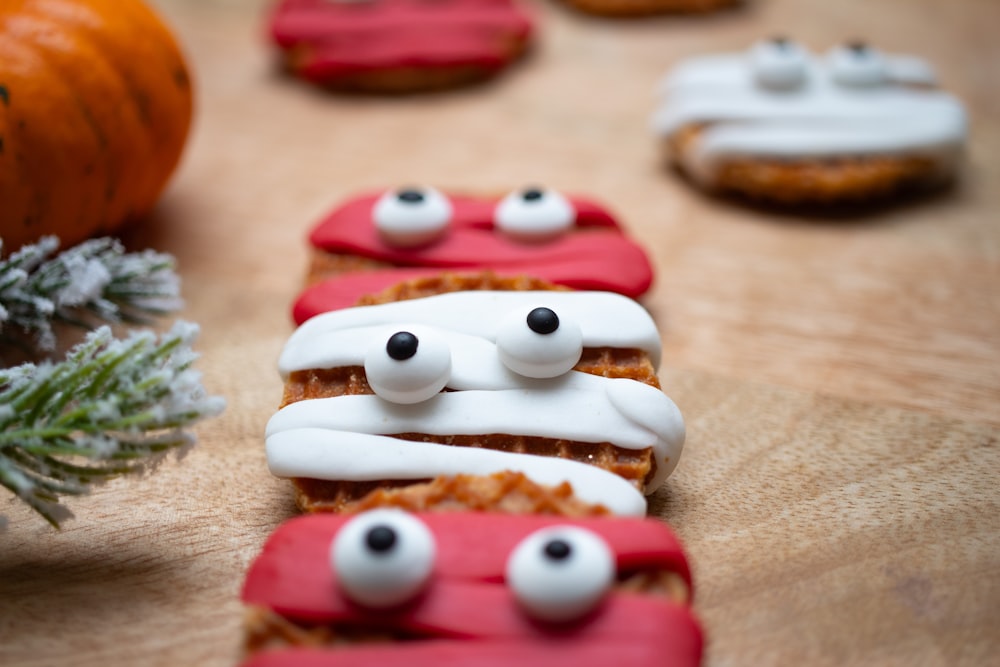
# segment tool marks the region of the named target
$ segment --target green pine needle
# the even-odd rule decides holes
[[[170,451],[184,452],[195,440],[184,428],[203,418],[219,414],[224,408],[224,399],[205,395],[198,372],[190,368],[197,356],[190,347],[199,330],[192,324],[180,322],[159,338],[149,332],[136,332],[124,339],[115,339],[107,326],[92,332],[59,363],[26,364],[0,371],[0,484],[10,490],[57,528],[61,521],[72,516],[60,499],[88,493],[93,486],[120,475],[139,473],[157,465]]]
[[[25,343],[47,353],[55,348],[56,339],[52,324],[61,322],[89,329],[102,322],[145,322],[152,316],[162,315],[180,308],[179,279],[174,270],[174,259],[169,255],[148,250],[140,253],[127,253],[116,239],[102,238],[84,242],[55,255],[60,243],[56,237],[45,237],[35,244],[27,245],[0,262],[0,334],[10,342]]]

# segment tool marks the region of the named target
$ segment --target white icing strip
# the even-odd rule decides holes
[[[960,102],[943,91],[914,88],[899,84],[930,84],[934,74],[926,64],[915,58],[886,56],[886,83],[863,88],[844,86],[833,80],[827,61],[813,57],[807,58],[805,82],[796,89],[776,92],[757,85],[745,54],[733,54],[696,59],[680,64],[660,87],[666,99],[653,118],[654,130],[665,137],[691,125],[708,124],[696,150],[685,157],[692,162],[687,165],[697,180],[711,181],[717,165],[729,156],[818,157],[860,154],[917,154],[940,160],[943,165],[951,165],[967,133],[967,117]]]
[[[451,378],[446,386],[452,389],[495,389],[520,387],[527,379],[512,373],[500,360],[496,346],[486,339],[433,327],[404,322],[321,332],[311,336],[307,343],[287,346],[279,364],[283,378],[293,371],[364,365],[367,351],[375,341],[383,341],[396,332],[409,331],[421,339],[433,335],[444,341],[450,349],[452,360]]]
[[[385,479],[420,479],[459,474],[487,475],[508,470],[523,473],[538,484],[549,485],[570,482],[576,496],[589,503],[602,504],[615,514],[640,516],[645,514],[646,504],[642,494],[624,479],[597,467],[565,459],[514,453],[478,448],[456,447],[427,443],[402,441],[391,437],[309,428],[302,428],[273,434],[267,438],[266,449],[269,468],[278,477],[303,477],[332,480],[365,481]]]
[[[422,325],[403,323],[324,332],[311,337],[310,344],[290,347],[283,356],[282,375],[286,377],[290,372],[300,370],[360,366],[365,363],[366,353],[374,341],[383,341],[396,332],[405,331],[414,333],[421,341],[432,335],[444,341],[451,351],[451,374],[446,386],[454,390],[490,390],[528,388],[554,390],[560,387],[593,387],[605,379],[584,372],[572,371],[553,379],[532,379],[511,371],[502,361],[495,344],[478,337]]]
[[[933,67],[926,61],[917,57],[901,55],[894,55],[887,58],[887,73],[890,80],[900,84],[909,85],[915,85],[932,86],[937,84],[937,77]]]
[[[652,318],[638,303],[626,297],[609,292],[515,291],[465,291],[385,304],[344,309],[322,314],[310,319],[297,329],[287,343],[279,361],[279,370],[286,375],[293,370],[304,368],[302,360],[319,348],[325,347],[319,342],[325,333],[383,325],[397,326],[402,322],[434,327],[495,342],[499,328],[507,314],[514,310],[542,306],[550,308],[561,318],[577,323],[582,329],[584,347],[638,348],[648,353],[655,367],[659,365],[661,350],[660,337]],[[326,364],[312,367],[332,367]]]
[[[808,145],[808,156],[821,158],[848,155],[917,154],[935,159],[941,167],[951,167],[960,156],[960,148],[955,142],[957,127],[962,121],[956,116],[954,125],[950,126],[938,123],[924,125],[917,119],[877,122],[871,122],[863,127],[846,123],[839,125],[830,122],[818,133],[815,124],[795,122],[719,125],[708,128],[694,150],[688,154],[690,172],[696,181],[710,183],[719,167],[728,157],[740,156],[794,159],[804,156],[803,147]]]
[[[285,406],[269,419],[266,432],[268,437],[281,432],[305,428],[316,428],[372,434],[390,434],[412,432],[434,435],[482,435],[500,433],[570,440],[591,443],[607,442],[626,449],[652,448],[657,465],[656,473],[647,490],[651,493],[663,482],[677,464],[685,437],[684,422],[677,407],[662,391],[637,381],[576,374],[582,377],[568,380],[535,381],[533,387],[509,390],[444,392],[418,404],[402,405],[389,402],[372,395],[352,395],[302,401]]]
[[[770,93],[758,88],[754,80],[747,53],[726,53],[697,57],[681,61],[658,83],[657,90],[661,97],[713,89],[758,91],[762,96]],[[923,60],[912,56],[883,54],[886,66],[886,76],[891,83],[908,86],[936,86],[936,76],[930,64]],[[805,62],[806,78],[814,85],[833,86],[825,59],[808,56]],[[909,88],[894,88],[899,91]]]

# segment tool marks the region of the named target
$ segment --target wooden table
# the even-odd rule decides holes
[[[199,427],[200,445],[180,462],[170,461],[146,480],[120,480],[70,505],[79,517],[57,533],[14,501],[2,507],[10,523],[0,537],[0,665],[232,665],[238,660],[241,620],[238,592],[246,567],[270,532],[294,512],[289,485],[268,475],[262,432],[281,395],[275,360],[292,327],[288,313],[306,264],[305,232],[325,209],[359,189],[416,182],[501,192],[531,182],[588,193],[609,204],[654,257],[659,278],[646,302],[661,327],[666,352],[661,378],[688,420],[689,441],[677,472],[652,500],[653,513],[671,522],[686,542],[695,569],[698,611],[708,631],[707,665],[977,665],[1000,662],[1000,165],[1000,6],[994,0],[764,1],[713,16],[623,22],[583,18],[548,2],[534,2],[544,29],[540,46],[529,60],[492,85],[446,95],[400,99],[344,98],[319,92],[280,75],[263,35],[261,0],[157,0],[187,48],[198,81],[198,115],[185,160],[152,220],[127,240],[177,255],[188,305],[181,316],[202,324],[200,366],[208,389],[229,399],[227,412]],[[742,48],[757,38],[781,33],[822,49],[859,34],[886,49],[920,53],[937,64],[944,83],[969,103],[973,130],[964,177],[954,191],[842,220],[780,215],[706,197],[661,167],[647,127],[654,83],[682,55]]]

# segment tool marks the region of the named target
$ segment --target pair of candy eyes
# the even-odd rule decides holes
[[[386,609],[399,606],[413,600],[428,586],[434,570],[437,548],[433,534],[420,519],[399,510],[383,509],[361,514],[343,526],[330,547],[330,562],[340,588],[346,597],[359,605],[374,609]],[[579,618],[597,606],[614,583],[617,567],[613,551],[601,537],[591,531],[576,526],[558,525],[541,529],[527,536],[513,549],[506,562],[505,581],[521,608],[532,617],[542,621],[563,622]]]
[[[395,403],[412,404],[427,400],[441,391],[449,382],[451,371],[451,351],[447,342],[430,330],[419,330],[394,332],[386,341],[379,341],[367,351],[364,364],[367,381],[377,396]],[[496,346],[500,360],[508,369],[522,376],[541,379],[561,376],[573,368],[582,356],[583,337],[581,328],[574,322],[560,319],[553,309],[537,306],[526,313],[522,310],[513,312],[501,321],[497,329]]]
[[[808,72],[808,56],[806,51],[795,42],[780,38],[757,43],[752,49],[750,56],[754,77],[761,86],[773,89],[793,89],[802,85],[806,80]],[[850,87],[863,87],[883,84],[888,77],[888,68],[884,55],[862,43],[853,43],[835,48],[828,54],[827,59],[832,78],[838,84]]]
[[[430,243],[445,233],[453,217],[453,208],[449,199],[434,188],[412,188],[386,192],[376,202],[372,210],[372,219],[377,230],[386,243],[398,247],[414,247]],[[550,189],[529,188],[508,194],[494,209],[493,220],[495,227],[516,240],[527,242],[543,241],[568,231],[575,224],[576,212],[572,204],[560,193]]]

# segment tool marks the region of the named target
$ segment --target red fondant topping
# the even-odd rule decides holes
[[[574,196],[568,199],[578,214],[575,221],[576,231],[543,243],[522,243],[511,240],[493,229],[493,212],[500,200],[448,195],[453,211],[448,232],[434,243],[416,248],[399,248],[383,242],[372,221],[372,208],[382,193],[352,199],[331,213],[311,232],[309,240],[316,247],[333,253],[346,252],[401,265],[418,266],[459,267],[479,266],[485,263],[529,262],[537,258],[565,255],[573,251],[563,246],[576,237],[601,230],[612,231],[617,236],[623,236],[616,221],[609,213],[592,202]]]
[[[688,608],[655,596],[612,592],[597,609],[576,622],[556,626],[531,620],[520,608],[502,580],[506,559],[517,543],[536,530],[551,525],[577,525],[599,534],[614,549],[620,574],[644,567],[673,570],[690,582],[687,563],[677,539],[665,525],[650,519],[606,518],[572,520],[558,517],[452,513],[418,515],[435,536],[438,553],[434,573],[426,591],[412,602],[396,610],[368,611],[343,598],[329,563],[329,548],[339,528],[352,517],[314,515],[291,520],[277,530],[250,569],[242,594],[245,603],[264,606],[293,619],[399,630],[427,638],[384,646],[356,646],[326,650],[298,649],[258,654],[247,664],[255,667],[332,664],[354,666],[391,664],[398,659],[417,665],[525,665],[578,664],[583,667],[613,664],[678,667],[698,665],[703,643],[699,626]]]
[[[595,532],[608,542],[616,555],[619,572],[653,568],[675,571],[690,585],[690,573],[679,542],[665,525],[652,520],[622,518],[584,519],[538,516],[488,515],[477,513],[418,514],[434,535],[438,548],[434,588],[444,585],[467,586],[478,582],[501,583],[508,554],[531,532],[550,525],[577,525]],[[330,545],[337,531],[350,517],[335,515],[316,515],[294,519],[281,526],[269,540],[248,574],[243,593],[244,601],[280,609],[289,615],[311,617],[343,614],[351,605],[330,593],[338,588],[328,560]]]
[[[556,638],[567,640],[583,637],[642,641],[658,636],[665,621],[680,606],[649,596],[619,593],[609,596],[596,612],[563,628],[535,622],[521,610],[506,587],[498,583],[455,581],[438,572],[426,592],[414,603],[392,611],[372,611],[356,606],[341,595],[333,581],[329,587],[319,587],[314,591],[282,591],[283,599],[277,604],[263,605],[286,617],[312,623],[332,623],[398,630],[432,638],[491,639],[527,639]]]
[[[352,200],[332,213],[316,227],[309,237],[313,245],[328,252],[353,254],[393,264],[397,268],[335,276],[304,291],[293,308],[294,321],[300,323],[317,314],[354,305],[361,296],[374,293],[408,279],[437,274],[443,271],[490,270],[502,276],[530,275],[569,288],[617,292],[635,299],[648,290],[652,282],[652,268],[644,251],[624,235],[611,215],[595,203],[576,197],[569,198],[577,213],[574,230],[564,235],[540,243],[524,243],[511,240],[493,228],[493,212],[499,200],[454,196],[450,197],[454,212],[450,227],[440,240],[418,248],[395,248],[382,240],[371,219],[371,210],[379,195],[370,195]]]
[[[271,18],[271,35],[280,48],[296,51],[296,70],[308,79],[320,82],[329,81],[341,75],[386,68],[468,65],[494,70],[504,66],[520,49],[531,33],[531,22],[526,13],[509,0],[283,0]]]

